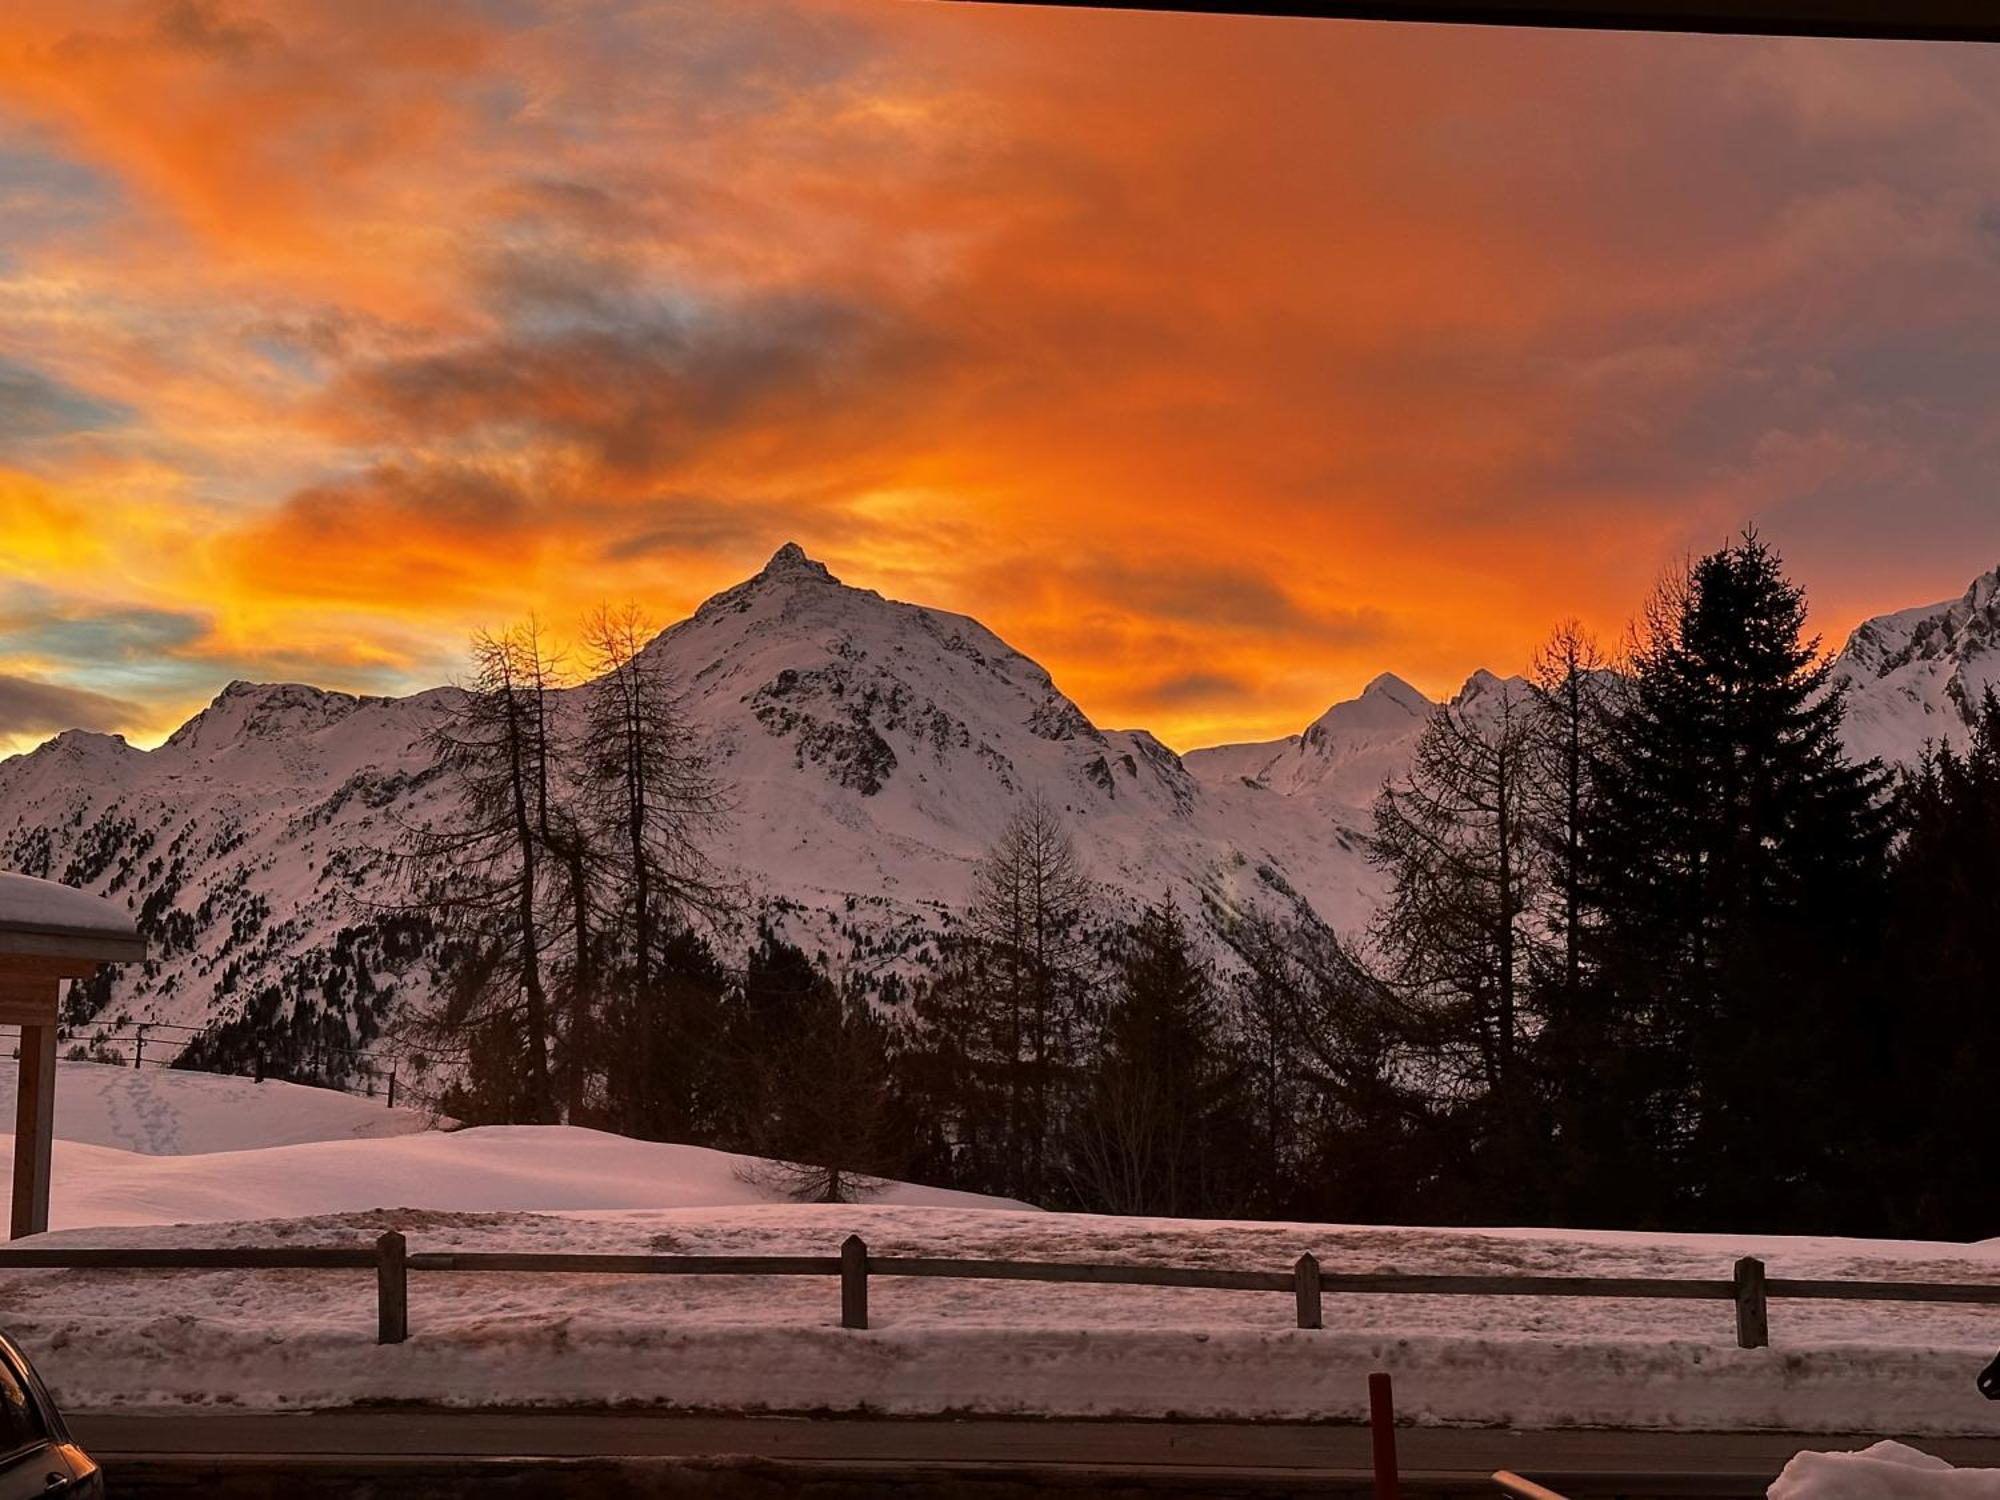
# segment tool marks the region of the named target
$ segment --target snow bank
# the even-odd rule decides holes
[[[91,1271],[0,1272],[0,1325],[25,1343],[68,1407],[205,1404],[281,1410],[387,1399],[469,1405],[641,1404],[700,1409],[1360,1419],[1369,1370],[1395,1374],[1399,1409],[1420,1422],[1971,1434],[2000,1431],[2000,1411],[1972,1383],[2000,1339],[2000,1308],[1774,1300],[1770,1349],[1738,1350],[1727,1302],[1328,1295],[1324,1330],[1296,1330],[1289,1295],[1168,1288],[878,1278],[867,1331],[842,1330],[833,1279],[412,1273],[409,1343],[378,1347],[370,1273]],[[333,1093],[204,1076],[68,1067],[58,1093],[75,1137],[56,1143],[51,1245],[362,1245],[394,1226],[415,1248],[829,1255],[854,1232],[877,1254],[1283,1269],[1309,1249],[1328,1271],[1726,1278],[1739,1255],[1762,1256],[1774,1277],[1991,1282],[2000,1272],[2000,1247],[1829,1239],[1203,1222],[1039,1213],[987,1198],[895,1183],[862,1206],[789,1205],[755,1183],[752,1159],[568,1128],[506,1127],[359,1137],[357,1108],[390,1122],[390,1112]],[[148,1155],[103,1143],[109,1137],[202,1152]],[[11,1168],[11,1139],[0,1135],[0,1172]]]
[[[2000,1337],[2000,1311],[1951,1305],[1774,1302],[1771,1349],[1738,1350],[1728,1303],[1515,1298],[1328,1296],[1325,1330],[1296,1330],[1289,1295],[1187,1289],[877,1278],[868,1331],[842,1330],[834,1279],[412,1273],[409,1343],[378,1347],[369,1273],[18,1272],[0,1276],[0,1323],[25,1342],[68,1406],[196,1404],[287,1410],[381,1399],[467,1405],[641,1404],[685,1409],[1361,1419],[1369,1370],[1395,1374],[1399,1409],[1418,1422],[1991,1435],[1996,1414],[1971,1383]],[[1996,1274],[1990,1250],[1937,1245],[1183,1222],[896,1204],[835,1206],[760,1204],[623,1211],[479,1212],[411,1207],[259,1222],[70,1231],[46,1237],[53,1244],[367,1244],[386,1227],[401,1228],[414,1248],[828,1254],[851,1232],[882,1254],[1282,1268],[1308,1248],[1332,1271],[1719,1276],[1746,1250],[1764,1254],[1777,1274],[1973,1280]],[[385,1183],[381,1195],[459,1196],[453,1182]]]
[[[1769,1500],[2000,1500],[2000,1469],[1959,1469],[1944,1460],[1896,1441],[1883,1441],[1856,1452],[1801,1452],[1790,1461],[1768,1492]]]
[[[404,1135],[426,1130],[432,1122],[418,1111],[385,1108],[385,1101],[281,1082],[155,1068],[139,1070],[96,1063],[61,1061],[57,1069],[55,1131],[56,1139],[153,1155],[177,1155],[288,1145],[304,1142]],[[0,1056],[0,1122],[13,1123],[18,1070]],[[113,1222],[76,1218],[67,1222]]]

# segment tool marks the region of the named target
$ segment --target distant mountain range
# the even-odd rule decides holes
[[[1048,672],[972,619],[847,586],[789,543],[754,577],[712,598],[649,645],[683,685],[736,809],[714,852],[774,920],[837,967],[890,967],[932,942],[969,895],[972,865],[1031,791],[1066,811],[1084,861],[1114,907],[1170,896],[1197,919],[1256,906],[1307,906],[1342,929],[1364,923],[1382,894],[1364,853],[1369,804],[1385,778],[1400,774],[1435,703],[1389,674],[1285,739],[1175,753],[1143,729],[1101,729],[1055,686]],[[300,685],[233,683],[157,750],[136,750],[117,737],[75,730],[0,764],[0,864],[123,899],[136,911],[157,955],[144,966],[103,976],[72,1002],[102,1025],[143,1020],[366,1041],[400,1001],[436,982],[429,942],[385,914],[399,829],[442,810],[420,741],[449,688],[399,698],[357,697]],[[1929,738],[1961,739],[1981,689],[2000,680],[2000,574],[1985,574],[1958,600],[1882,617],[1857,628],[1839,659],[1854,753],[1908,762]],[[1479,671],[1459,691],[1463,699],[1501,691],[1503,679]]]

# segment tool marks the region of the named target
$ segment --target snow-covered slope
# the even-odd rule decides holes
[[[55,1228],[207,1223],[259,1218],[290,1218],[416,1206],[442,1212],[624,1211],[761,1205],[785,1201],[782,1191],[759,1172],[768,1162],[700,1147],[643,1141],[571,1126],[492,1126],[449,1132],[433,1130],[370,1138],[342,1138],[184,1155],[152,1155],[60,1138],[54,1148],[51,1224]],[[920,1185],[888,1183],[868,1201],[909,1206],[1027,1208],[1013,1201]],[[12,1136],[0,1135],[0,1171],[11,1171]]]
[[[1846,740],[1852,754],[1906,765],[1917,760],[1927,741],[1963,744],[1986,688],[2000,688],[2000,568],[1977,577],[1959,599],[1881,616],[1864,623],[1849,636],[1835,672],[1848,688]]]
[[[362,1211],[413,1205],[438,1211],[519,1212],[650,1210],[749,1206],[784,1201],[761,1160],[698,1147],[634,1140],[585,1128],[529,1126],[444,1130],[422,1113],[322,1088],[155,1068],[141,1070],[67,1061],[58,1065],[53,1227],[179,1224]],[[869,1201],[912,1206],[1023,1208],[1009,1199],[889,1182]],[[0,1118],[11,1119],[14,1069],[0,1069]],[[10,1170],[12,1136],[0,1133],[0,1175]]]
[[[403,1136],[434,1128],[434,1122],[423,1112],[402,1107],[387,1108],[384,1100],[279,1081],[149,1067],[142,1069],[66,1060],[58,1063],[54,1133],[57,1140],[149,1156],[199,1155],[314,1142]],[[0,1066],[0,1122],[13,1121],[18,1069]]]

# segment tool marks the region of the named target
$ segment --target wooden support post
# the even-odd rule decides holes
[[[1319,1329],[1323,1327],[1320,1273],[1319,1263],[1311,1253],[1305,1253],[1298,1258],[1294,1270],[1294,1285],[1298,1328],[1303,1329]]]
[[[134,1067],[136,1071],[142,1069],[143,1063],[143,1053],[146,1037],[146,1026],[143,1022],[136,1027],[135,1038],[135,1058]]]
[[[1390,1375],[1383,1372],[1370,1373],[1368,1382],[1374,1471],[1374,1500],[1399,1500],[1400,1485],[1395,1435],[1393,1394]]]
[[[381,1235],[377,1241],[378,1344],[394,1344],[404,1342],[408,1335],[407,1280],[407,1249],[404,1235],[392,1230]]]
[[[1769,1343],[1765,1264],[1759,1259],[1745,1256],[1736,1263],[1734,1276],[1737,1341],[1740,1348],[1766,1348]]]
[[[857,1235],[851,1235],[843,1243],[841,1249],[841,1297],[842,1327],[852,1329],[866,1329],[868,1325],[868,1259],[864,1241]]]
[[[397,1072],[393,1065],[388,1079],[387,1096],[387,1107],[392,1110],[396,1107]]]
[[[18,1070],[10,1238],[17,1238],[44,1232],[48,1226],[52,1161],[53,1119],[56,1060],[56,1026],[51,1024],[22,1024]],[[51,980],[50,987],[59,994],[59,984]]]

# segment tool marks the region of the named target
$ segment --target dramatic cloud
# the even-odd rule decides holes
[[[70,728],[105,730],[121,729],[144,717],[140,706],[88,690],[0,673],[0,742],[24,736],[42,736]]]
[[[295,0],[18,0],[0,44],[0,580],[30,580],[58,604],[0,640],[0,670],[127,699],[144,734],[204,697],[199,681],[274,671],[378,691],[443,676],[471,628],[632,595],[670,619],[795,537],[850,581],[976,614],[1043,661],[1100,720],[1151,725],[1177,745],[1293,730],[1385,668],[1442,694],[1478,665],[1516,670],[1557,615],[1613,633],[1663,565],[1755,521],[1788,555],[1834,640],[1865,613],[1953,594],[2000,550],[2000,53],[1964,48],[1573,34],[844,0],[581,4]],[[171,621],[143,645],[83,620]]]

